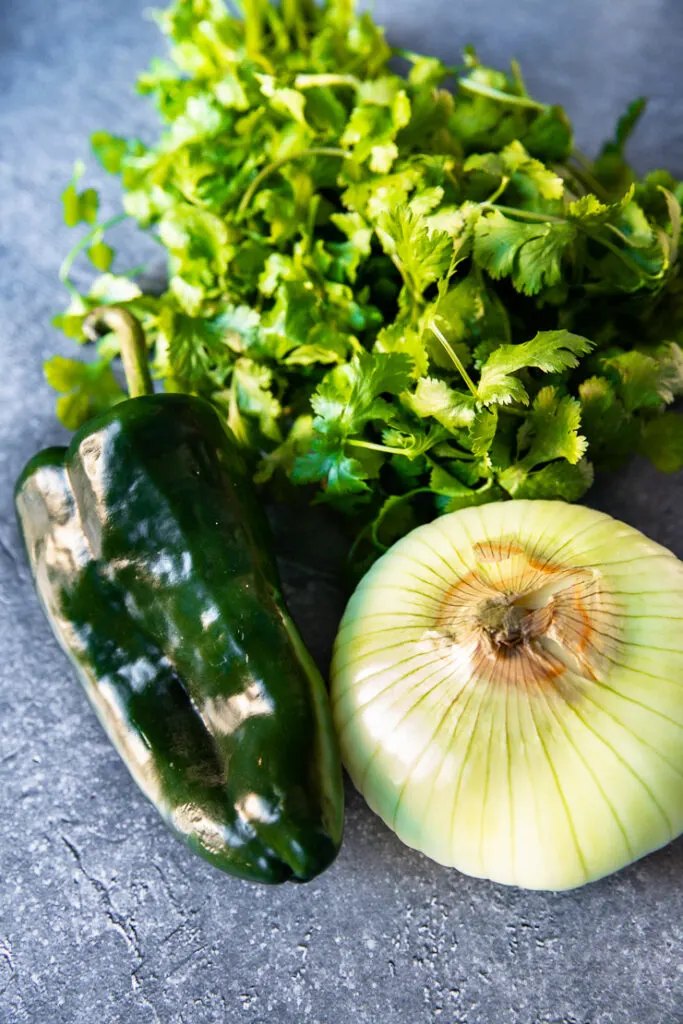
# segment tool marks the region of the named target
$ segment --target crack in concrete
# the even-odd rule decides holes
[[[184,927],[186,922],[183,921],[178,925],[169,933],[160,940],[160,946],[164,946],[181,931]]]
[[[181,903],[175,895],[166,876],[160,866],[156,863],[152,861],[151,866],[157,873],[161,881],[162,886],[170,902],[183,919],[183,925],[187,920],[187,915]]]
[[[12,945],[10,939],[0,938],[0,957],[6,961],[12,973],[14,973],[15,969],[12,953]]]
[[[207,943],[203,943],[193,950],[186,956],[167,974],[166,979],[167,982],[186,966],[187,964],[191,962],[196,955],[206,949],[211,944]],[[193,967],[197,966],[196,962]]]
[[[4,937],[0,939],[0,959],[6,963],[9,969],[9,976],[6,981],[0,989],[0,995],[4,995],[10,986],[16,979],[16,970],[12,953],[12,944],[10,939]]]
[[[86,868],[80,851],[74,843],[62,834],[62,840],[74,858],[79,869],[98,896],[105,917],[114,931],[121,936],[136,961],[130,973],[132,990],[139,995],[141,1002],[152,1010],[156,1024],[160,1024],[160,1019],[156,1010],[141,990],[143,985],[139,973],[145,960],[136,928],[132,920],[128,920],[117,912],[106,884],[91,874]]]

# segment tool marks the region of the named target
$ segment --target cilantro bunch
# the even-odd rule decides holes
[[[484,67],[470,48],[455,68],[436,59],[392,50],[368,13],[357,14],[352,1],[242,0],[244,18],[235,18],[219,0],[178,0],[156,20],[170,42],[170,61],[154,61],[137,86],[156,103],[163,128],[154,146],[97,132],[91,143],[103,168],[121,178],[124,213],[156,236],[167,252],[168,277],[162,294],[145,294],[135,276],[111,273],[114,251],[106,240],[115,222],[99,223],[97,192],[79,189],[80,167],[63,196],[66,222],[90,227],[64,264],[62,278],[72,294],[68,310],[55,321],[79,343],[87,310],[104,302],[125,305],[142,320],[155,376],[166,390],[197,393],[212,402],[253,460],[256,481],[307,486],[313,498],[352,514],[378,550],[433,514],[510,497],[580,499],[592,482],[594,467],[615,467],[636,450],[667,471],[683,466],[683,421],[667,407],[683,389],[683,293],[677,260],[683,186],[663,170],[638,180],[624,158],[624,146],[644,103],[633,103],[595,162],[576,151],[565,112],[530,98],[516,63],[509,74]],[[52,358],[45,372],[59,393],[59,417],[71,428],[124,397],[111,369],[117,343],[105,337],[94,362]],[[85,294],[70,279],[73,260],[84,250],[101,273]],[[406,73],[394,69],[399,55]]]

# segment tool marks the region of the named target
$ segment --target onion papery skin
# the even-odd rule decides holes
[[[363,579],[348,603],[336,640],[332,668],[332,701],[345,767],[370,806],[403,841],[441,863],[471,875],[533,889],[566,890],[600,878],[662,846],[683,832],[683,564],[669,551],[623,523],[585,507],[547,501],[511,501],[453,512],[411,532],[384,554]]]

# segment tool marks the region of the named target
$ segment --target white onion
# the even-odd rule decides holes
[[[599,878],[665,844],[683,831],[683,564],[673,554],[626,525],[587,508],[557,502],[514,501],[457,511],[413,531],[387,552],[363,579],[348,604],[336,641],[332,672],[334,712],[346,768],[369,804],[405,843],[462,872],[528,888],[565,889]]]

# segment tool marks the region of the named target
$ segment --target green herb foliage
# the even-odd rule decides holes
[[[321,8],[309,0],[243,0],[244,21],[233,16],[219,0],[178,0],[156,20],[170,42],[170,61],[155,61],[137,85],[157,106],[163,129],[154,146],[97,132],[91,143],[101,166],[121,178],[124,212],[157,237],[168,255],[167,289],[159,296],[144,295],[132,276],[111,273],[114,252],[104,238],[115,222],[99,223],[97,191],[79,191],[80,166],[63,195],[66,222],[91,226],[62,268],[72,303],[56,322],[78,342],[86,312],[103,301],[126,305],[142,319],[155,375],[167,390],[199,393],[213,403],[252,458],[256,481],[280,487],[286,479],[354,517],[358,536],[381,550],[422,518],[506,497],[581,498],[593,480],[593,467],[614,467],[638,449],[668,472],[683,466],[683,421],[667,407],[683,389],[683,299],[677,260],[683,187],[663,170],[638,180],[624,158],[624,146],[644,104],[633,104],[594,163],[576,151],[565,112],[529,97],[516,64],[510,74],[484,67],[470,48],[457,68],[404,51],[405,76],[393,71],[394,52],[368,13],[357,14],[351,0],[330,0]],[[94,364],[52,359],[47,375],[60,394],[58,413],[69,428],[123,397],[110,368],[117,345],[105,337]],[[73,259],[84,251],[102,275],[81,295],[69,279]]]

